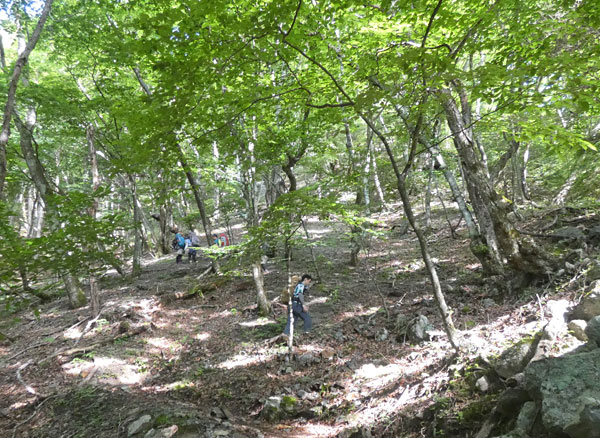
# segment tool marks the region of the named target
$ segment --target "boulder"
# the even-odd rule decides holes
[[[587,336],[588,340],[591,345],[596,347],[600,347],[600,314],[590,319],[585,329],[585,335]]]
[[[591,283],[582,301],[573,308],[569,315],[569,319],[573,320],[576,319],[581,319],[586,321],[597,315],[600,315],[600,280],[596,280]]]
[[[409,325],[407,331],[407,335],[409,340],[414,343],[418,343],[430,340],[430,336],[428,332],[433,329],[426,316],[422,315],[418,315]]]
[[[533,357],[536,352],[539,342],[539,336],[532,338],[526,338],[513,345],[502,353],[492,366],[499,376],[506,379],[518,373],[522,372]]]
[[[533,428],[539,410],[535,402],[529,401],[524,403],[518,416],[515,426],[515,431],[521,432],[524,434],[528,434]]]
[[[542,424],[550,436],[567,436],[573,438],[600,438],[600,378],[600,349],[596,349],[589,352],[577,353],[554,358],[550,358],[531,363],[525,370],[525,387],[530,395],[541,408],[541,414]]]
[[[172,425],[172,426],[160,429],[152,429],[143,437],[146,438],[170,438],[177,434],[178,430],[179,429],[177,425]]]
[[[560,241],[582,241],[585,239],[585,235],[583,231],[576,227],[564,227],[558,230],[557,230],[551,235],[555,240]]]
[[[569,302],[566,300],[552,300],[547,302],[547,308],[549,312],[550,320],[543,329],[542,338],[544,340],[553,340],[564,335],[567,329],[566,320],[565,316],[568,314]]]
[[[269,421],[273,422],[278,420],[282,414],[281,406],[282,398],[278,396],[274,396],[267,399],[261,412],[262,417]]]
[[[128,427],[128,438],[136,434],[144,432],[150,429],[152,419],[150,415],[146,414],[141,417],[137,420],[131,423]]]
[[[588,338],[585,331],[587,324],[584,320],[573,320],[568,323],[568,328],[574,337],[583,342],[587,342]]]

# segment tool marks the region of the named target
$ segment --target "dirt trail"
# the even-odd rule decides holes
[[[24,312],[8,332],[17,341],[0,345],[0,436],[39,437],[80,436],[114,437],[127,435],[132,423],[148,414],[155,429],[177,426],[177,436],[288,437],[331,437],[368,423],[375,436],[394,436],[400,428],[406,436],[412,436],[406,419],[421,415],[435,393],[448,387],[449,349],[444,334],[422,345],[409,345],[394,335],[395,315],[426,315],[437,329],[441,327],[413,234],[370,240],[368,260],[363,253],[359,268],[348,267],[349,253],[340,227],[311,221],[310,230],[322,243],[316,250],[322,281],[311,288],[309,302],[316,329],[308,335],[299,335],[295,361],[286,362],[286,345],[268,341],[281,332],[285,321],[285,307],[276,305],[272,318],[257,317],[253,284],[249,276],[207,277],[195,280],[210,263],[201,257],[199,263],[175,265],[173,256],[147,262],[140,277],[133,282],[110,273],[102,281],[103,314],[88,328],[88,309],[68,310],[65,298],[41,309],[39,320],[32,312]],[[506,335],[495,340],[491,335],[509,321],[512,338],[520,335],[519,323],[530,320],[535,306],[511,303],[480,308],[481,300],[494,297],[480,284],[474,259],[468,254],[466,239],[451,241],[442,227],[430,242],[438,259],[440,273],[458,327],[487,342],[495,352],[507,341]],[[274,396],[293,398],[295,414],[272,424],[260,413],[267,399]],[[265,282],[270,299],[276,299],[286,279],[282,261],[270,260]],[[297,250],[293,267],[294,273],[310,272],[308,249]],[[169,297],[190,292],[199,282],[209,288],[189,299]]]

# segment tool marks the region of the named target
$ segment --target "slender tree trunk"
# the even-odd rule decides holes
[[[134,216],[133,219],[135,234],[134,247],[131,276],[135,278],[141,276],[141,264],[143,235],[142,213],[141,211],[137,194],[137,186],[134,178],[131,174],[127,174],[131,192]]]
[[[405,184],[406,175],[410,169],[412,153],[409,153],[409,159],[405,168],[402,174],[399,170],[390,145],[384,135],[377,131],[372,122],[362,115],[363,120],[370,125],[374,132],[380,139],[386,150],[396,177],[397,185],[407,219],[418,239],[423,260],[425,263],[431,282],[437,306],[441,316],[445,331],[453,348],[457,350],[460,348],[452,318],[451,313],[445,301],[435,266],[432,260],[426,238],[420,228],[415,218]],[[420,121],[412,133],[412,138],[413,144],[411,148],[414,151],[416,143],[419,137]]]
[[[4,188],[7,171],[7,165],[6,148],[10,135],[10,129],[11,119],[15,106],[16,92],[20,76],[27,62],[29,56],[35,47],[38,41],[46,21],[50,13],[53,0],[47,0],[39,18],[35,29],[24,48],[20,52],[14,67],[8,86],[7,100],[4,109],[2,127],[0,134],[0,199],[3,199],[4,193]],[[5,64],[4,59],[1,63]]]
[[[387,209],[384,194],[381,185],[378,172],[377,165],[377,158],[375,154],[376,150],[375,144],[371,149],[369,154],[369,158],[371,165],[373,177],[374,184],[380,201],[383,209]],[[367,129],[371,132],[372,136],[372,131],[368,127]]]
[[[429,165],[427,187],[425,195],[425,229],[430,231],[431,225],[431,211],[432,189],[433,191],[432,185],[434,166],[434,160],[430,153],[428,155]]]
[[[531,200],[531,196],[528,185],[527,180],[527,165],[529,160],[530,148],[529,142],[527,144],[523,156],[523,164],[521,170],[520,179],[521,189],[523,193],[524,198],[529,201]]]
[[[95,142],[94,133],[94,129],[92,125],[88,125],[86,131],[86,136],[88,147],[90,166],[92,193],[95,194],[100,185],[100,180],[97,162]],[[94,271],[93,273],[94,267],[92,264],[89,277],[90,293],[90,299],[92,314],[93,317],[98,316],[100,311],[100,301],[98,283]],[[89,209],[89,214],[92,220],[95,221],[98,207],[98,198],[94,196],[92,205]],[[88,251],[96,252],[97,248],[88,248]]]
[[[577,180],[578,174],[576,171],[573,171],[563,185],[559,191],[554,198],[553,201],[554,205],[563,206],[570,191]]]

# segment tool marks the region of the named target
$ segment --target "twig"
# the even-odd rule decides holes
[[[99,368],[99,366],[97,365],[95,365],[88,375],[80,382],[78,386],[82,386],[91,380]]]
[[[199,280],[200,279],[212,271],[212,266],[210,266],[198,276],[195,278]],[[158,286],[157,287],[158,289]]]
[[[544,314],[543,305],[541,301],[541,296],[540,298],[539,294],[536,294],[537,301],[540,308],[540,320],[544,320]]]
[[[22,422],[16,425],[13,429],[13,433],[12,437],[14,438],[16,436],[16,432],[19,427],[27,423],[33,419],[37,414],[45,402],[51,399],[58,397],[58,394],[47,397],[43,400],[37,407],[32,415]]]
[[[18,368],[16,373],[17,379],[24,387],[30,394],[38,396],[37,392],[34,388],[30,386],[25,383],[21,376],[21,371],[23,370],[30,365],[32,361],[30,359],[29,361],[22,365]]]
[[[104,309],[105,308],[102,308],[96,317],[89,321],[82,333],[73,346],[76,347],[86,333],[90,330],[92,325],[96,322],[102,313]]]
[[[29,350],[45,345],[47,345],[47,343],[39,343],[28,347],[21,351],[17,353],[10,357],[6,360],[7,362],[19,356]]]

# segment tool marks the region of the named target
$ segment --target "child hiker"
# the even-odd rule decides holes
[[[294,289],[292,297],[292,311],[294,322],[299,318],[304,321],[304,332],[307,333],[312,327],[312,319],[309,313],[309,309],[305,302],[305,293],[312,281],[312,277],[308,274],[304,274]],[[290,333],[290,310],[288,306],[287,323],[283,333],[288,337]]]

